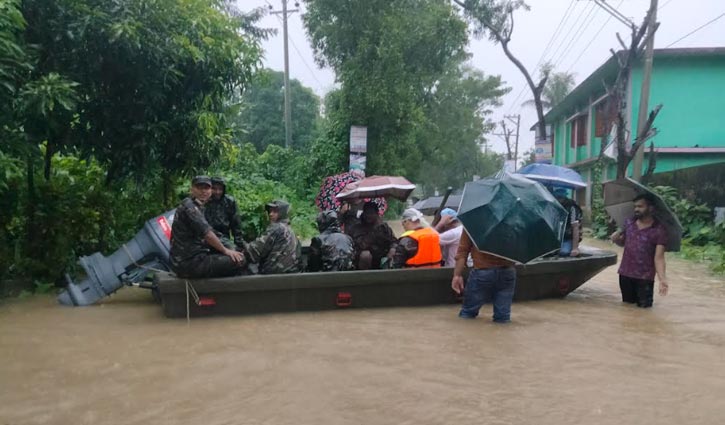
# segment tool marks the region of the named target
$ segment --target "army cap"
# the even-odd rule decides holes
[[[204,185],[211,186],[212,184],[211,178],[205,175],[197,175],[199,176],[195,176],[192,180],[192,185],[196,186],[197,185]]]

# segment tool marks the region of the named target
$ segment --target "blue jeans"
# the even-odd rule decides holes
[[[464,295],[463,302],[459,317],[464,318],[474,318],[478,316],[480,308],[486,303],[493,302],[493,322],[504,323],[510,321],[511,306],[515,290],[516,276],[515,268],[509,267],[507,268],[479,269],[475,269],[470,272],[464,291]]]
[[[573,241],[570,239],[566,239],[562,241],[561,247],[559,251],[559,256],[566,256],[566,257],[570,256],[571,252],[573,248]]]

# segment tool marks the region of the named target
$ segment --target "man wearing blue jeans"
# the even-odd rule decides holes
[[[486,303],[493,303],[493,321],[497,323],[505,323],[510,322],[511,306],[514,294],[516,281],[516,274],[514,263],[499,257],[478,250],[472,242],[468,234],[464,232],[461,237],[456,257],[456,262],[451,287],[457,294],[463,294],[463,302],[459,317],[464,318],[474,318],[478,316],[480,308]],[[472,257],[474,269],[469,273],[468,280],[464,285],[463,274],[469,253]]]

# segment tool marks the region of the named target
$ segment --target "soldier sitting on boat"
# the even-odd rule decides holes
[[[266,274],[295,273],[301,271],[302,258],[300,243],[289,224],[288,215],[290,206],[286,201],[276,200],[265,205],[265,207],[271,221],[265,232],[251,243],[244,243],[244,252],[247,260],[258,265],[258,274]]]
[[[176,210],[172,228],[170,247],[170,261],[172,270],[181,278],[197,278],[230,276],[240,274],[244,269],[244,258],[241,253],[225,247],[216,235],[211,225],[207,222],[202,209],[205,203],[210,199],[212,190],[212,183],[210,178],[206,176],[198,176],[193,178],[190,190],[190,196],[184,199]]]
[[[337,213],[331,210],[327,210],[319,213],[317,217],[317,225],[320,235],[313,238],[310,245],[308,260],[308,271],[314,272],[321,271],[342,271],[353,270],[353,259],[354,255],[353,242],[351,237],[341,232]]]
[[[390,226],[381,219],[379,214],[377,205],[373,202],[366,202],[363,207],[362,214],[359,221],[348,228],[344,232],[351,236],[354,242],[355,254],[354,267],[359,270],[372,269],[380,269],[382,260],[391,261],[397,241]]]
[[[230,196],[226,194],[226,181],[221,177],[212,177],[212,196],[208,203],[204,206],[204,214],[207,221],[214,229],[217,236],[226,247],[232,249],[240,249],[244,244],[241,219],[238,212],[236,201]]]
[[[401,236],[395,249],[392,266],[394,268],[432,268],[441,267],[442,261],[442,256],[438,233],[428,225],[421,212],[413,208],[409,208],[404,211],[402,218],[402,224],[405,231]]]

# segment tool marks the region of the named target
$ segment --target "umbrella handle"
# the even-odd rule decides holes
[[[435,227],[439,222],[441,218],[441,211],[444,209],[448,199],[453,190],[453,188],[452,187],[448,187],[442,200],[441,203],[438,208],[435,212],[434,217],[432,224],[432,227]]]

